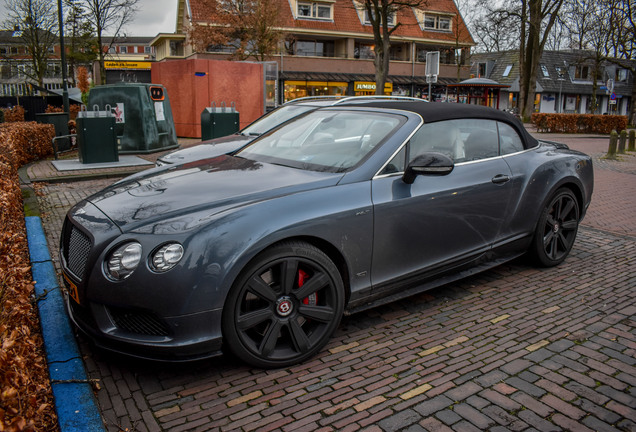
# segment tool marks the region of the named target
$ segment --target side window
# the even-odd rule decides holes
[[[504,155],[519,152],[524,150],[523,143],[517,132],[514,128],[507,124],[499,122],[498,124],[499,130],[500,147],[500,151],[501,155]]]
[[[499,148],[497,126],[496,122],[491,120],[471,120],[465,120],[462,126],[462,135],[465,136],[464,145],[464,151],[465,161],[470,161],[499,156]]]
[[[403,172],[405,171],[406,146],[401,149],[385,167],[379,174],[381,175],[385,175]]]
[[[410,142],[409,162],[419,155],[428,152],[433,152],[442,153],[452,158],[455,162],[460,161],[464,158],[464,145],[461,131],[463,120],[446,120],[422,125],[412,138]]]

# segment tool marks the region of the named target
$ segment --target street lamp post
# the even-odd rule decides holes
[[[61,65],[63,85],[63,93],[62,91],[63,100],[64,112],[70,113],[67,82],[66,65],[65,50],[63,30],[63,21],[62,4],[62,0],[58,0],[58,18],[59,24],[61,59]]]

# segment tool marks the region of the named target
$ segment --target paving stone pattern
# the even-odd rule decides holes
[[[345,318],[328,346],[312,360],[290,368],[268,371],[249,368],[230,356],[184,364],[161,364],[133,360],[99,351],[79,337],[89,376],[96,381],[96,396],[108,430],[150,431],[267,430],[300,431],[330,430],[407,431],[636,431],[636,222],[636,212],[624,216],[621,208],[634,206],[635,179],[632,164],[604,167],[601,159],[596,167],[596,182],[612,182],[612,175],[619,174],[625,186],[600,185],[570,257],[558,268],[538,269],[521,259],[473,277],[405,300]],[[105,179],[40,185],[38,189],[46,232],[54,258],[64,212],[74,202],[114,181]],[[620,199],[624,206],[605,208],[597,204]]]

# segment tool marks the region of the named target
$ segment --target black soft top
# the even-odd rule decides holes
[[[501,121],[509,124],[518,131],[525,143],[526,148],[530,148],[535,147],[538,143],[536,139],[529,134],[519,119],[512,115],[503,111],[488,107],[468,104],[434,102],[416,101],[385,100],[387,101],[373,101],[361,102],[358,104],[351,102],[346,105],[341,105],[341,107],[362,106],[368,107],[392,109],[408,111],[416,113],[421,116],[425,123],[431,123],[444,120],[450,120],[466,118],[479,119],[487,119]]]

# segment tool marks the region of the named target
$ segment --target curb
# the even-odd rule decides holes
[[[35,281],[35,296],[38,307],[51,384],[55,402],[55,407],[61,432],[106,432],[95,399],[65,308],[64,301],[53,263],[50,256],[40,217],[36,216],[27,216],[25,220],[33,280]]]

